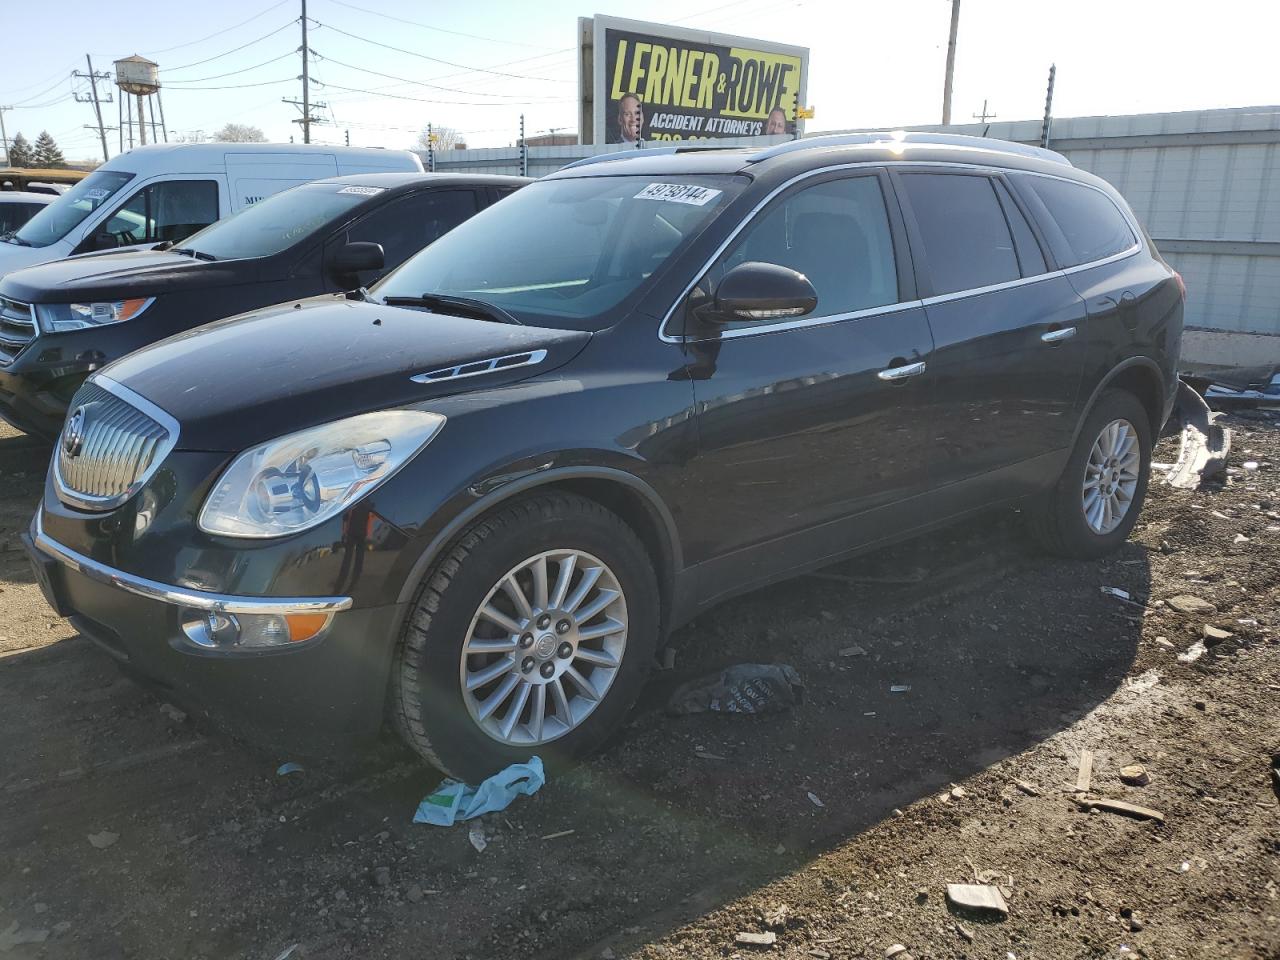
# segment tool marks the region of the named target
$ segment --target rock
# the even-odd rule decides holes
[[[342,888],[335,888],[333,895],[335,901],[345,901],[349,898],[347,892]]]
[[[1181,594],[1168,599],[1168,606],[1178,612],[1190,615],[1212,615],[1217,613],[1217,608],[1211,603],[1193,595],[1187,594]]]
[[[1017,789],[1028,796],[1036,797],[1040,796],[1040,792],[1027,782],[1022,780],[1015,780],[1014,784]]]
[[[42,944],[49,938],[49,929],[21,929],[18,921],[13,921],[7,929],[0,930],[0,952],[7,953],[17,946],[25,944]]]
[[[1202,625],[1202,636],[1208,645],[1212,645],[1222,642],[1234,636],[1231,632],[1206,624]]]
[[[187,718],[187,714],[171,704],[167,703],[162,703],[159,708],[160,712],[162,713],[172,721],[179,724],[185,722]]]
[[[600,952],[600,960],[615,960],[616,955],[612,948],[606,947]]]
[[[373,875],[373,883],[379,887],[386,887],[390,885],[391,879],[390,868],[383,866],[379,866],[374,868]]]
[[[1009,910],[1003,895],[998,887],[985,884],[947,884],[947,899],[953,906],[968,910],[997,913],[1003,916],[1008,916]]]
[[[1129,925],[1131,932],[1139,932],[1144,929],[1145,925],[1140,919],[1135,916],[1129,918]]]
[[[787,926],[790,915],[790,908],[785,904],[780,904],[773,909],[765,913],[763,917],[763,922],[766,927],[773,930],[784,930]]]
[[[762,933],[748,932],[739,932],[735,938],[735,943],[740,946],[767,947],[773,946],[776,942],[777,938],[775,933],[771,931],[767,931]]]
[[[1205,643],[1202,641],[1197,641],[1183,653],[1176,654],[1178,661],[1184,663],[1191,663],[1200,658],[1207,650]]]
[[[969,942],[973,941],[975,936],[974,932],[958,921],[955,921],[954,926],[956,932]]]
[[[1122,767],[1119,772],[1119,776],[1123,782],[1132,786],[1145,786],[1151,781],[1145,767],[1139,764],[1133,764]]]
[[[897,960],[913,960],[906,947],[901,944],[894,944],[886,949],[885,954],[886,960],[891,960],[891,958],[897,958]]]
[[[1168,649],[1173,649],[1175,645],[1164,636],[1156,636],[1155,641],[1157,644]]]
[[[59,936],[69,931],[72,927],[72,922],[63,920],[54,924],[52,929],[55,936]]]
[[[47,904],[42,902],[36,902],[33,907],[35,914],[42,914],[47,912],[49,908]]]
[[[839,655],[843,657],[848,657],[865,656],[868,652],[861,646],[856,644],[839,650]]]
[[[1249,537],[1243,534],[1237,533],[1233,541],[1234,544],[1238,544],[1245,543],[1249,542]]]
[[[119,839],[119,835],[105,830],[99,833],[88,835],[88,840],[93,847],[100,850],[105,849],[115,844]]]
[[[424,894],[421,886],[417,884],[413,884],[407,889],[405,896],[410,902],[417,903],[423,902]]]
[[[954,799],[962,799],[967,795],[967,791],[963,787],[955,786],[950,792],[951,797]]]

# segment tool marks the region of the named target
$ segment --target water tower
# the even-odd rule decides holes
[[[147,141],[144,108],[144,98],[148,98],[159,93],[158,64],[137,54],[115,61],[116,84],[124,93],[134,95],[137,99],[138,117],[137,121],[141,145],[146,145]],[[155,135],[154,107],[151,112],[152,136],[153,141],[158,139]],[[161,105],[161,120],[163,125],[163,109]]]

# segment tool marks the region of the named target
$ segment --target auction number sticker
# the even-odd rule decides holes
[[[108,190],[100,188],[91,188],[85,191],[86,198],[92,200],[99,200],[104,199],[111,194]]]
[[[645,199],[666,201],[701,206],[715,199],[723,191],[690,184],[651,183],[635,195],[635,199]]]
[[[384,188],[368,186],[347,186],[338,191],[339,194],[355,194],[365,196],[373,196],[383,192]]]

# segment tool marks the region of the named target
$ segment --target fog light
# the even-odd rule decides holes
[[[314,638],[323,632],[332,618],[330,614],[229,614],[218,612],[193,612],[183,621],[182,628],[187,638],[197,645],[207,649],[230,650],[247,650],[280,647]]]

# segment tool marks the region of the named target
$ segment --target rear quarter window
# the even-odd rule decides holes
[[[1110,197],[1101,191],[1081,184],[1039,176],[1024,176],[1019,178],[1021,184],[1038,197],[1061,232],[1066,244],[1066,250],[1057,252],[1064,268],[1101,260],[1134,247],[1137,240],[1127,220]]]

